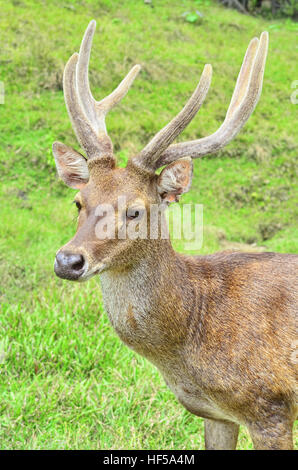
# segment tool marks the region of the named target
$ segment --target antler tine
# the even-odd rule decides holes
[[[125,95],[140,70],[140,66],[136,64],[116,89],[109,95],[100,102],[95,101],[91,93],[89,84],[88,71],[92,41],[96,26],[96,22],[93,19],[89,24],[84,35],[81,45],[79,54],[75,53],[69,60],[65,68],[63,80],[64,91],[66,106],[77,137],[81,145],[85,150],[88,158],[101,157],[106,156],[113,159],[112,151],[113,149],[112,143],[107,133],[105,123],[105,117],[108,111],[120,101]]]
[[[94,99],[90,90],[88,74],[88,69],[91,49],[93,36],[96,28],[96,23],[93,19],[89,24],[87,28],[81,44],[77,69],[77,86],[80,98],[87,115],[97,132],[107,134],[105,119],[106,114],[125,96],[141,68],[140,65],[135,65],[114,91],[102,100],[98,102]]]
[[[86,30],[83,38],[81,44],[77,66],[77,82],[76,84],[81,102],[86,114],[88,118],[96,129],[97,121],[95,107],[95,101],[91,93],[90,89],[88,73],[90,56],[92,44],[93,36],[95,32],[96,26],[95,20],[92,20],[89,24]]]
[[[76,87],[76,68],[78,60],[78,54],[74,53],[70,58],[65,67],[63,79],[64,97],[69,116],[79,142],[86,152],[89,158],[96,156],[101,152],[101,147],[99,144],[98,137],[92,126],[90,124],[79,100]]]
[[[230,117],[241,103],[241,102],[244,97],[249,84],[250,76],[250,72],[253,66],[253,63],[255,59],[259,43],[259,38],[253,38],[250,43],[248,47],[239,73],[234,91],[232,97],[228,110],[226,114],[226,120]]]
[[[126,95],[133,82],[141,69],[141,65],[135,65],[112,93],[99,102],[96,102],[96,108],[98,115],[104,114],[105,115]]]
[[[200,108],[204,101],[211,83],[212,73],[212,65],[206,64],[197,87],[192,95],[184,107],[176,117],[160,131],[156,135],[137,156],[133,158],[133,162],[137,165],[149,169],[155,169],[155,163],[163,152],[171,143],[185,128],[193,118]]]
[[[180,143],[172,145],[161,154],[155,165],[155,169],[185,156],[189,156],[193,158],[197,158],[210,153],[214,153],[229,143],[237,134],[243,126],[255,108],[261,94],[265,64],[268,50],[268,32],[262,32],[259,42],[256,38],[252,40],[249,46],[242,65],[233,95],[224,122],[214,134],[200,139],[184,143]]]

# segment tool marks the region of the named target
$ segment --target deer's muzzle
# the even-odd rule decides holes
[[[56,275],[63,279],[74,280],[78,280],[85,271],[85,260],[84,256],[80,254],[63,251],[59,251],[56,256],[54,267],[54,272],[55,270]]]

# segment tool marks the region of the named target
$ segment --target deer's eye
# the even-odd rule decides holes
[[[126,216],[128,220],[132,220],[138,218],[140,214],[140,212],[141,211],[137,210],[128,209],[126,212]]]
[[[79,201],[74,201],[75,204],[78,210],[79,211],[80,211],[82,206],[81,205]]]

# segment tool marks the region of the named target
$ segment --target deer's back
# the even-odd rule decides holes
[[[223,320],[243,325],[248,321],[252,328],[254,324],[259,329],[264,324],[283,331],[282,325],[285,320],[288,326],[294,325],[294,320],[297,314],[298,288],[297,276],[298,256],[285,254],[271,253],[234,253],[225,252],[207,256],[197,257],[185,259],[189,269],[189,276],[200,299],[201,319],[203,323],[212,319],[212,323]]]

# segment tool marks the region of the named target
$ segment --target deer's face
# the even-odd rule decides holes
[[[188,142],[170,145],[192,119],[204,101],[211,81],[212,69],[210,65],[205,66],[198,86],[180,113],[153,138],[138,155],[132,158],[125,169],[116,169],[111,140],[107,133],[105,122],[106,115],[125,95],[140,70],[140,66],[134,66],[118,87],[101,101],[96,101],[91,94],[88,78],[88,67],[92,42],[96,24],[93,19],[86,30],[79,52],[72,55],[65,68],[63,82],[65,102],[77,137],[88,158],[88,163],[81,154],[61,143],[54,143],[53,150],[59,175],[67,185],[80,191],[75,200],[80,211],[77,231],[72,240],[58,251],[55,263],[55,272],[60,277],[73,280],[86,280],[96,273],[115,266],[124,266],[143,256],[145,251],[150,249],[148,230],[152,227],[150,206],[173,202],[190,187],[192,172],[191,159],[215,152],[226,145],[240,130],[257,104],[260,95],[268,46],[268,34],[263,32],[259,41],[256,37],[249,44],[225,120],[218,130],[210,136]],[[142,231],[147,225],[147,236],[133,237],[135,223],[142,225]],[[168,164],[158,177],[155,173],[156,169]]]
[[[55,271],[58,276],[65,279],[83,281],[89,279],[94,275],[111,268],[125,268],[146,255],[146,251],[151,249],[148,241],[151,237],[153,223],[157,224],[157,229],[154,233],[154,237],[160,237],[159,226],[164,207],[170,202],[174,202],[184,192],[190,187],[192,171],[192,159],[184,158],[166,167],[159,176],[151,173],[145,172],[130,164],[125,168],[114,168],[108,167],[100,161],[91,160],[87,163],[83,157],[72,149],[61,144],[56,144],[54,151],[59,174],[66,184],[71,187],[80,190],[73,199],[78,209],[78,222],[76,234],[71,240],[58,251],[55,262]],[[156,208],[154,213],[155,221],[152,221],[152,207]],[[159,218],[155,219],[158,212]]]

